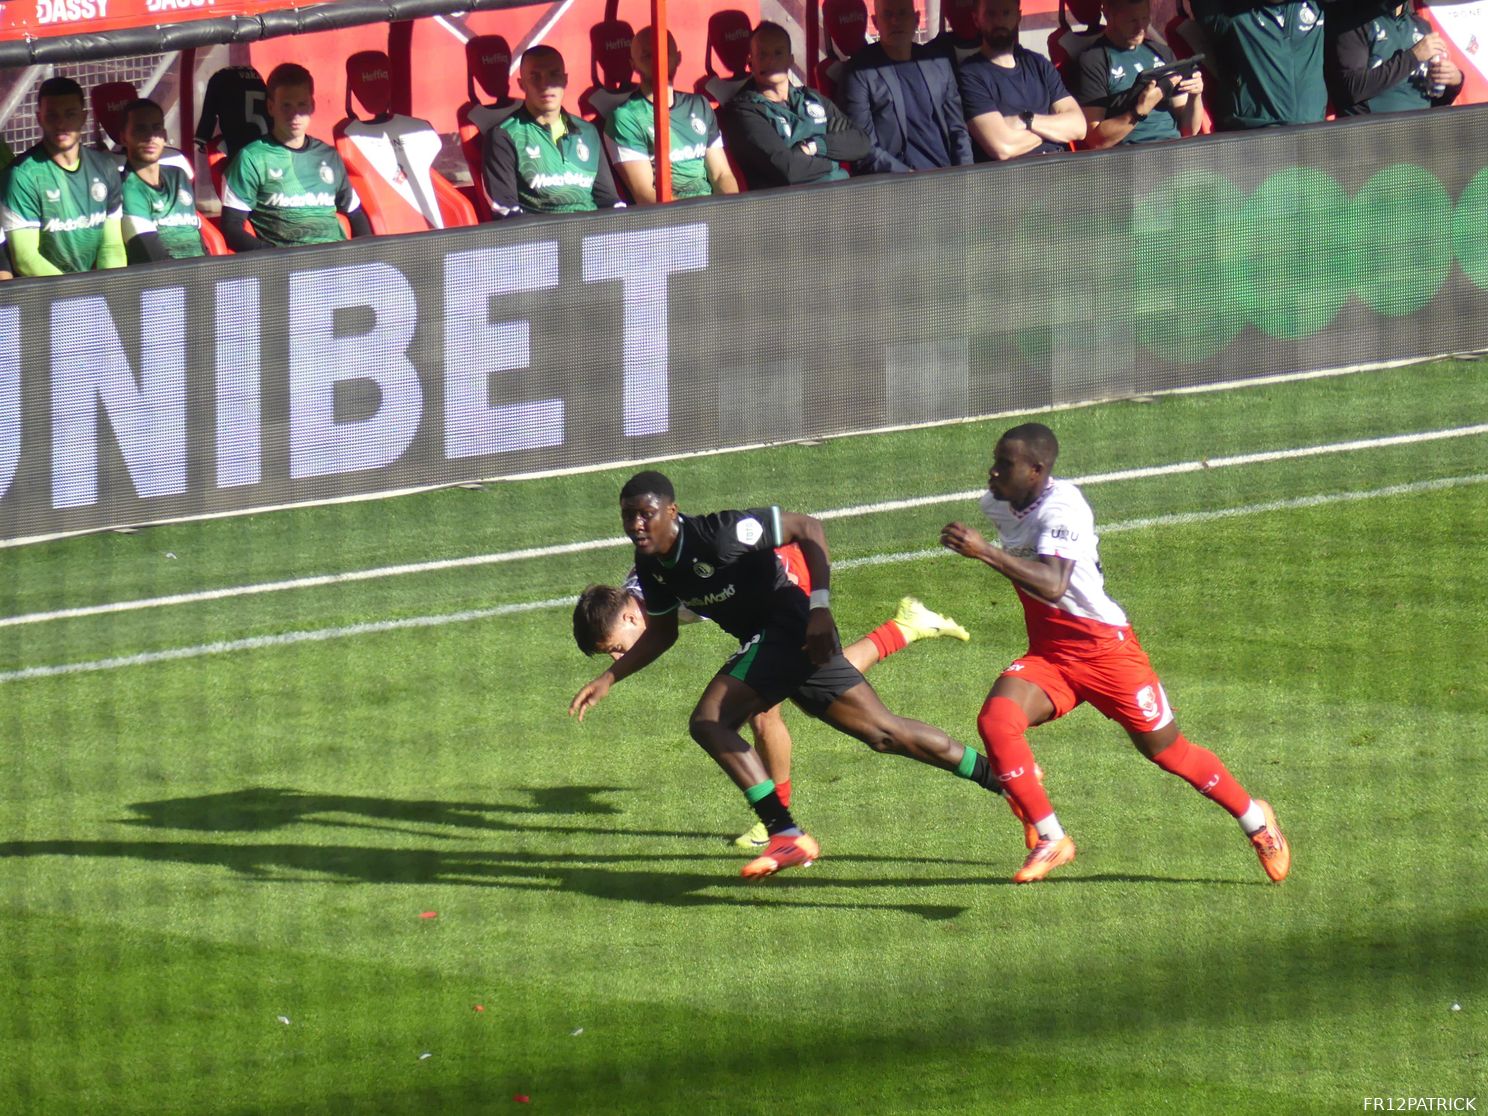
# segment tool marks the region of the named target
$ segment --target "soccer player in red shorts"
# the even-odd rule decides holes
[[[1290,849],[1267,802],[1252,799],[1213,753],[1188,741],[1177,728],[1166,694],[1122,609],[1105,592],[1092,511],[1076,485],[1050,476],[1059,448],[1052,430],[1032,422],[1008,430],[997,443],[982,509],[999,531],[1001,549],[988,543],[977,531],[955,522],[942,530],[941,543],[958,554],[981,561],[1011,581],[1024,608],[1030,649],[999,676],[981,711],[977,724],[998,777],[1038,838],[1014,882],[1034,882],[1075,859],[1076,846],[1062,828],[1038,777],[1025,729],[1060,717],[1085,701],[1126,730],[1139,751],[1159,767],[1184,779],[1235,817],[1251,841],[1269,879],[1280,883],[1290,871]]]

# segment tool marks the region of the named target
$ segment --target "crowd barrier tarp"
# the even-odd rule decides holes
[[[520,219],[505,224],[7,284],[0,292],[0,538],[10,540],[931,422],[1307,370],[1375,363],[1488,347],[1488,179],[1482,142],[1488,108],[1469,107],[1242,135],[588,215]]]

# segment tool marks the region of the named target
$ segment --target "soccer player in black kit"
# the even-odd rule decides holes
[[[965,777],[994,792],[1000,787],[986,757],[934,727],[894,715],[844,656],[829,606],[830,569],[825,534],[818,519],[772,507],[690,516],[679,513],[671,481],[656,471],[638,473],[620,491],[622,527],[635,546],[635,564],[649,617],[646,629],[630,650],[575,695],[568,712],[580,718],[604,697],[614,683],[648,666],[677,640],[677,609],[682,605],[711,620],[740,640],[740,648],[708,683],[690,718],[689,732],[742,791],[771,836],[765,851],[740,871],[746,879],[767,876],[787,867],[808,865],[821,854],[818,843],[798,826],[779,798],[759,756],[737,731],[747,718],[789,697],[805,712],[881,752],[907,756]],[[801,546],[813,587],[809,599],[788,581],[773,549],[793,541]]]

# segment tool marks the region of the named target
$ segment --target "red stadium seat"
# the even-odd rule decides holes
[[[198,215],[201,221],[201,229],[202,239],[208,255],[214,256],[231,255],[232,251],[227,245],[218,225],[205,216],[199,213]]]
[[[365,51],[352,55],[347,62],[347,117],[333,128],[335,144],[375,232],[380,235],[476,224],[476,213],[470,202],[433,168],[442,148],[442,139],[428,121],[392,113],[389,57],[382,51]],[[354,115],[356,104],[371,117],[365,121]]]
[[[1058,24],[1048,37],[1047,46],[1049,58],[1061,75],[1067,79],[1067,66],[1103,33],[1099,0],[1059,0]]]
[[[120,81],[93,86],[90,92],[90,101],[95,125],[109,145],[121,145],[124,119],[124,109],[132,101],[138,98],[136,86],[132,82]]]
[[[472,37],[466,44],[467,86],[470,99],[457,110],[456,118],[461,149],[472,177],[470,196],[479,219],[486,222],[493,219],[482,183],[483,135],[517,109],[521,102],[510,95],[510,71],[512,52],[506,39],[497,34]],[[482,93],[494,103],[482,103]]]
[[[980,30],[977,23],[977,14],[978,0],[942,0],[941,9],[941,18],[942,30],[948,29],[959,39],[966,41],[974,40],[980,38]]]
[[[864,0],[823,0],[821,11],[827,56],[821,60],[812,60],[814,68],[814,84],[827,96],[833,96],[847,59],[867,44],[868,10]]]
[[[741,10],[727,9],[712,13],[708,21],[703,76],[699,80],[694,91],[708,96],[717,104],[722,104],[732,97],[748,78],[749,44],[752,28],[749,15]],[[715,57],[720,68],[715,69]]]
[[[590,68],[591,86],[580,95],[578,103],[581,116],[591,119],[608,117],[615,108],[632,94],[636,86],[632,78],[631,44],[634,37],[634,28],[627,21],[612,19],[595,24],[590,30],[591,61]]]

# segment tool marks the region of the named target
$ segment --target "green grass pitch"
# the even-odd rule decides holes
[[[1109,589],[1131,614],[1190,738],[1217,751],[1248,790],[1273,802],[1295,849],[1292,879],[1270,887],[1232,820],[1138,756],[1117,729],[1086,708],[1030,736],[1080,859],[1039,886],[1012,887],[1021,833],[1003,804],[966,781],[866,749],[794,714],[797,814],[824,845],[817,865],[747,886],[728,838],[752,820],[741,798],[685,734],[691,704],[731,643],[704,625],[576,724],[564,714],[571,695],[600,668],[572,647],[567,608],[543,605],[626,571],[624,547],[0,627],[0,980],[0,1113],[168,1114],[1360,1112],[1367,1097],[1472,1097],[1488,1108],[1488,863],[1482,795],[1488,784],[1488,435],[1480,434],[1091,484]],[[616,493],[629,469],[67,540],[0,552],[0,618],[618,536]],[[1446,360],[1417,367],[1077,409],[1053,414],[1066,477],[1488,423],[1488,364]],[[829,519],[837,619],[847,638],[873,627],[909,592],[967,624],[974,641],[917,643],[870,675],[889,705],[975,742],[975,715],[993,676],[1024,647],[1021,613],[1007,583],[982,566],[932,552],[941,523],[978,516],[969,500]],[[1010,419],[669,462],[684,511],[770,503],[810,512],[979,489],[995,437]]]

